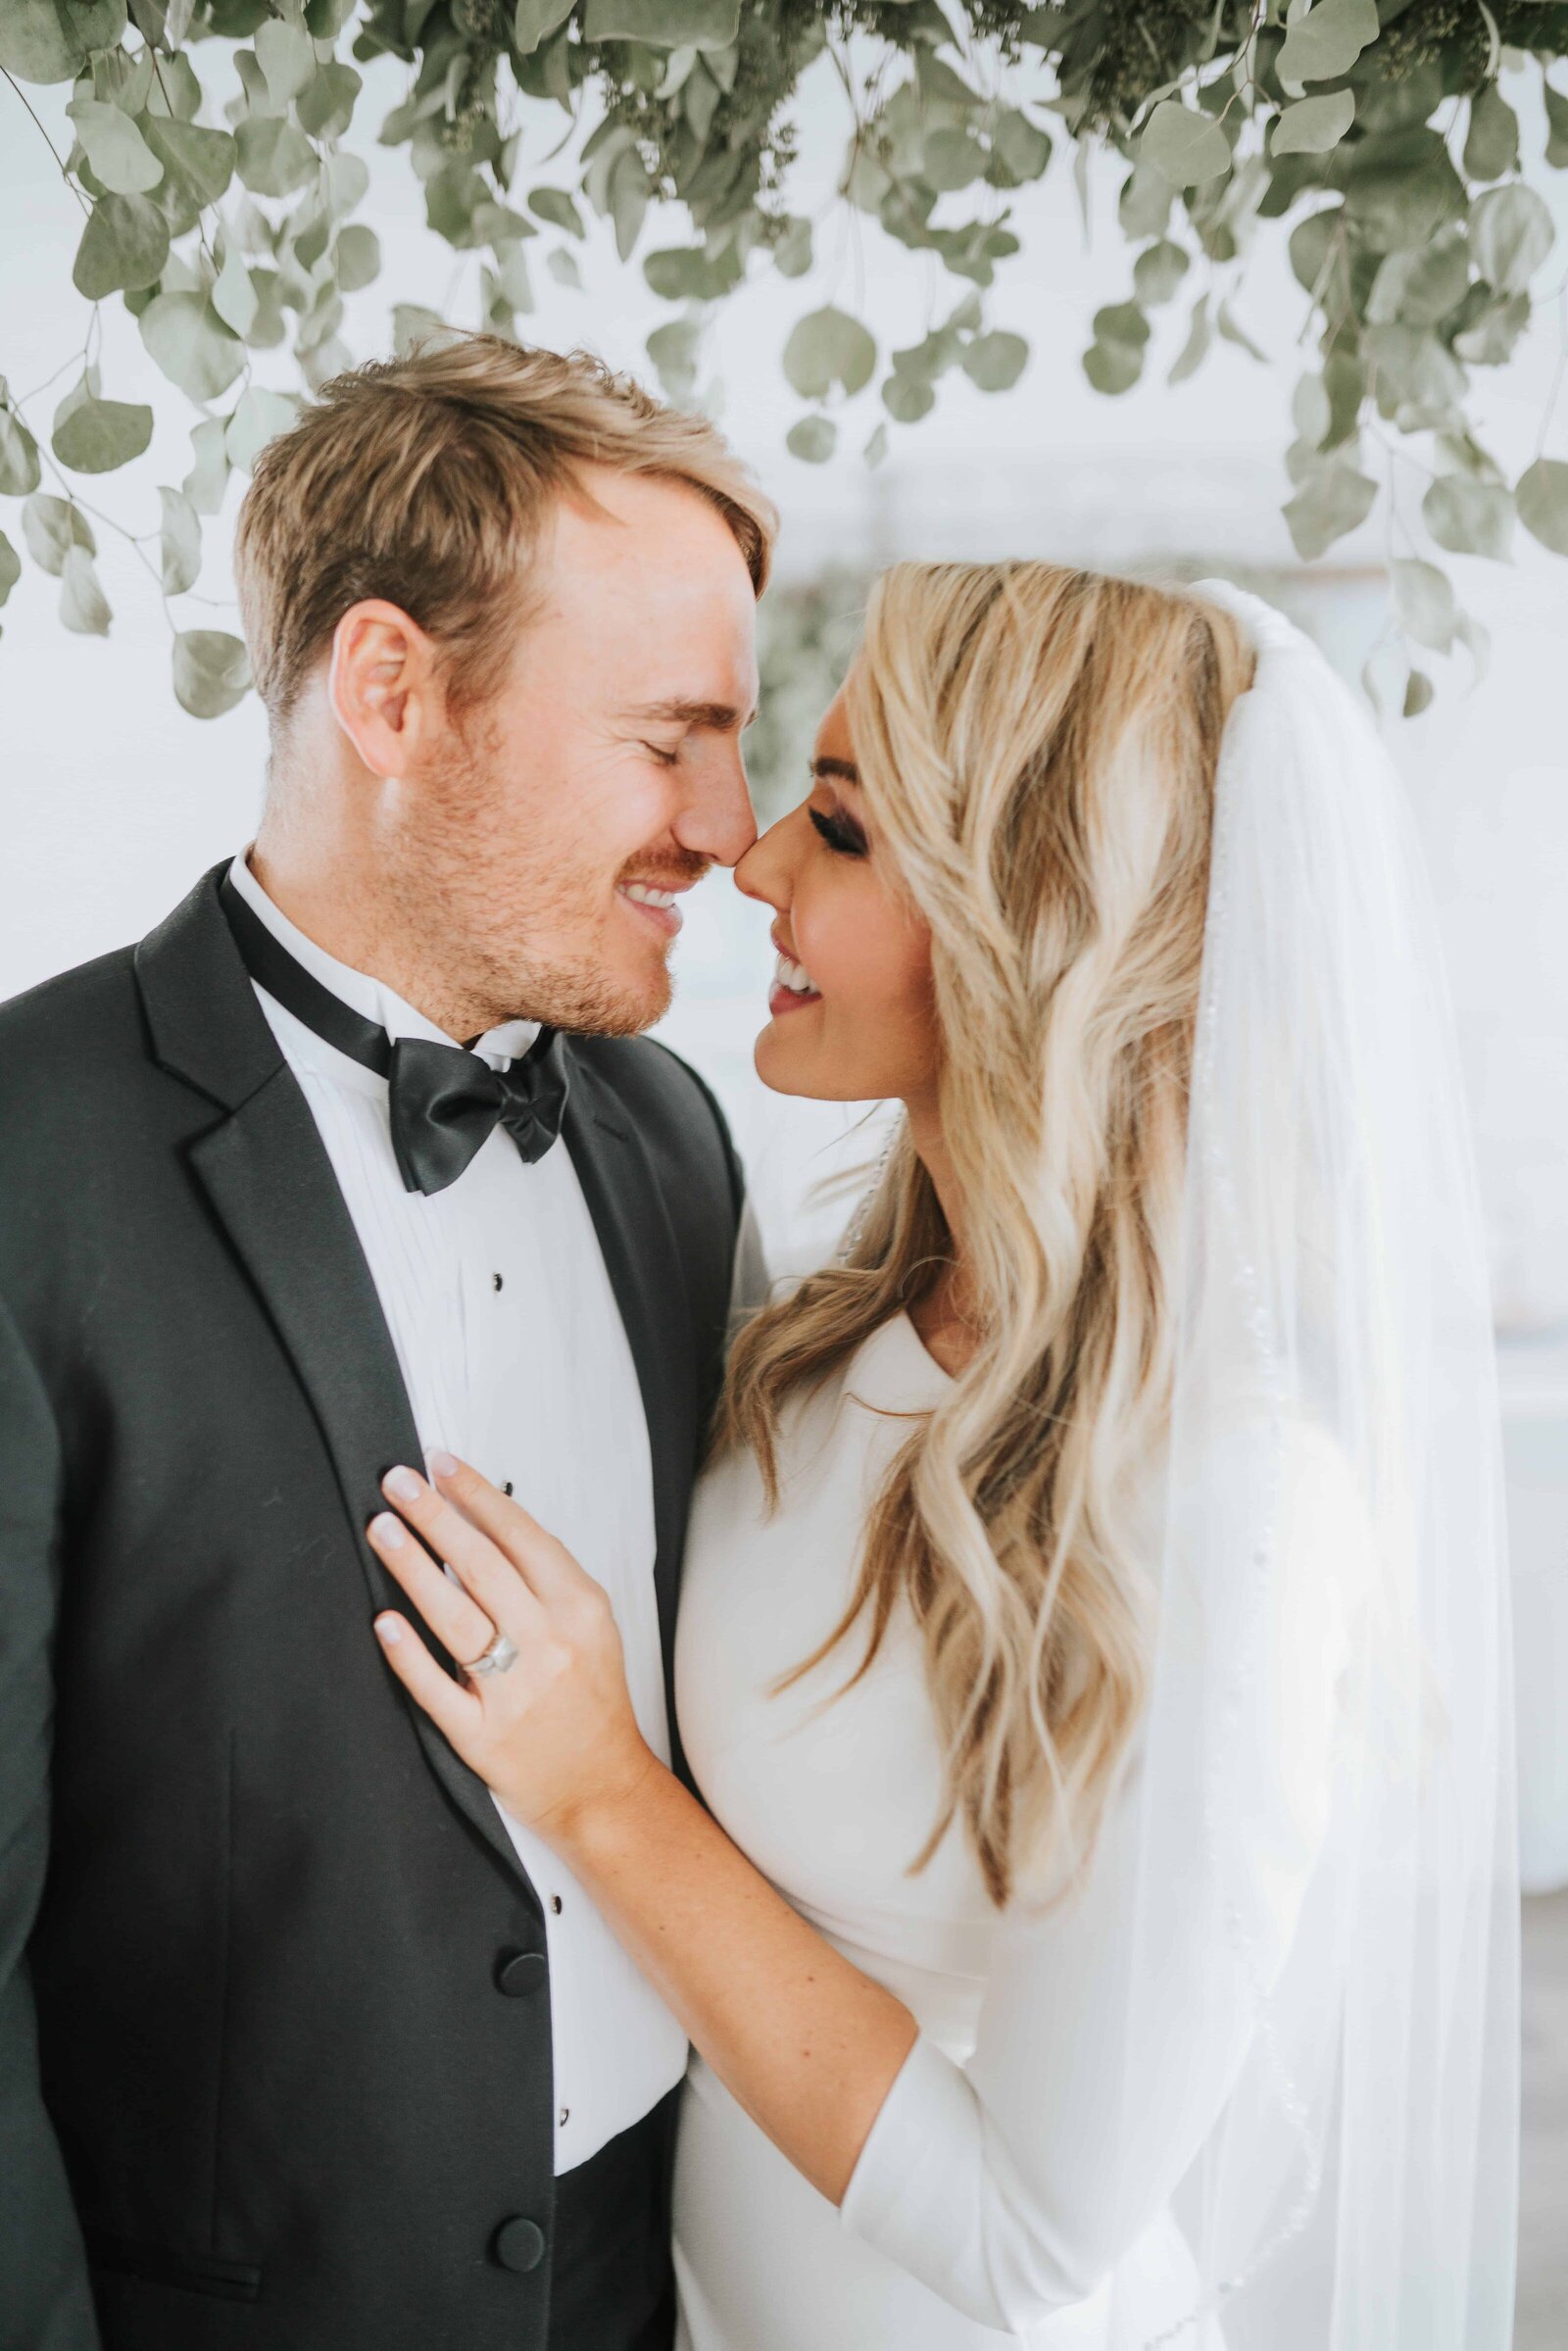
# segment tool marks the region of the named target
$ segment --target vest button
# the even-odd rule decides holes
[[[525,2217],[514,2216],[503,2223],[497,2230],[493,2247],[496,2260],[508,2271],[525,2274],[535,2269],[543,2259],[547,2247],[544,2233],[535,2223]]]
[[[499,1963],[496,1973],[496,1982],[501,1993],[511,1997],[520,1997],[537,1991],[545,1984],[548,1974],[548,1964],[544,1955],[536,1952],[519,1952],[508,1955]]]

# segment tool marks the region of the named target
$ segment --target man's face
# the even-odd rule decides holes
[[[418,857],[406,868],[422,898],[426,931],[432,906],[451,934],[442,958],[496,1020],[522,1014],[573,1031],[631,1034],[654,1023],[669,1004],[668,954],[681,920],[666,894],[686,890],[714,862],[732,866],[757,837],[739,740],[756,710],[755,597],[746,563],[721,514],[688,486],[594,469],[583,478],[604,512],[562,502],[537,553],[514,662],[498,694],[438,745],[422,767],[409,812]]]

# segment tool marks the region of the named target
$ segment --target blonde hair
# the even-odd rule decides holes
[[[591,355],[521,348],[496,335],[477,334],[344,373],[325,383],[316,404],[262,452],[239,516],[235,561],[241,610],[257,685],[275,730],[286,725],[307,677],[345,610],[367,598],[384,598],[404,610],[441,644],[447,662],[446,686],[455,710],[482,702],[499,684],[527,608],[526,565],[549,509],[563,496],[585,496],[579,470],[589,464],[687,484],[718,509],[738,543],[759,597],[765,586],[777,522],[774,510],[717,431],[704,418],[664,408],[635,382]]]
[[[1040,563],[898,564],[876,584],[847,688],[847,714],[866,805],[900,884],[928,926],[942,1054],[938,1097],[980,1333],[971,1361],[903,1447],[869,1518],[858,1584],[842,1621],[794,1681],[867,1620],[864,1674],[902,1599],[922,1629],[929,1690],[947,1753],[946,1806],[914,1867],[923,1866],[956,1816],[998,1906],[1048,1857],[1064,1860],[1057,1890],[1082,1876],[1146,1691],[1147,1592],[1132,1518],[1139,1484],[1165,1433],[1172,1377],[1172,1294],[1183,1186],[1186,1115],[1206,905],[1215,770],[1225,717],[1252,675],[1250,647],[1231,617],[1186,595]],[[954,1251],[932,1182],[905,1139],[887,1167],[848,1264],[813,1275],[747,1326],[733,1348],[717,1441],[750,1445],[776,1505],[778,1410],[791,1392],[818,1387],[882,1323],[919,1298]]]

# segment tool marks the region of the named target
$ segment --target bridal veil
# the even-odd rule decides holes
[[[1135,1895],[1119,2045],[1102,2050],[1110,2129],[1131,2156],[1204,2038],[1230,2052],[1173,2208],[1200,2272],[1187,2317],[1150,2336],[1129,2288],[1112,2294],[1111,2351],[1506,2351],[1511,2333],[1517,2180],[1518,1907],[1509,1611],[1501,1516],[1499,1435],[1483,1234],[1443,965],[1407,806],[1369,716],[1309,641],[1265,604],[1212,580],[1194,592],[1238,615],[1258,653],[1254,686],[1234,707],[1222,748],[1189,1133],[1178,1363],[1157,1582],[1152,1698],[1127,1788]],[[1208,1932],[1174,1948],[1168,1931],[1172,1855]]]

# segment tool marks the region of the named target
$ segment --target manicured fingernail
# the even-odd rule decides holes
[[[445,1450],[436,1449],[428,1452],[425,1457],[428,1470],[433,1478],[447,1478],[455,1475],[460,1467],[457,1458]]]
[[[397,1548],[406,1542],[405,1532],[401,1523],[393,1514],[384,1512],[377,1515],[371,1522],[370,1532],[384,1548]]]
[[[400,1500],[411,1501],[418,1499],[423,1490],[423,1483],[414,1471],[400,1465],[387,1474],[383,1481],[383,1491]]]
[[[403,1637],[403,1629],[400,1623],[395,1617],[388,1616],[376,1619],[374,1628],[383,1644],[389,1647],[399,1644]]]

